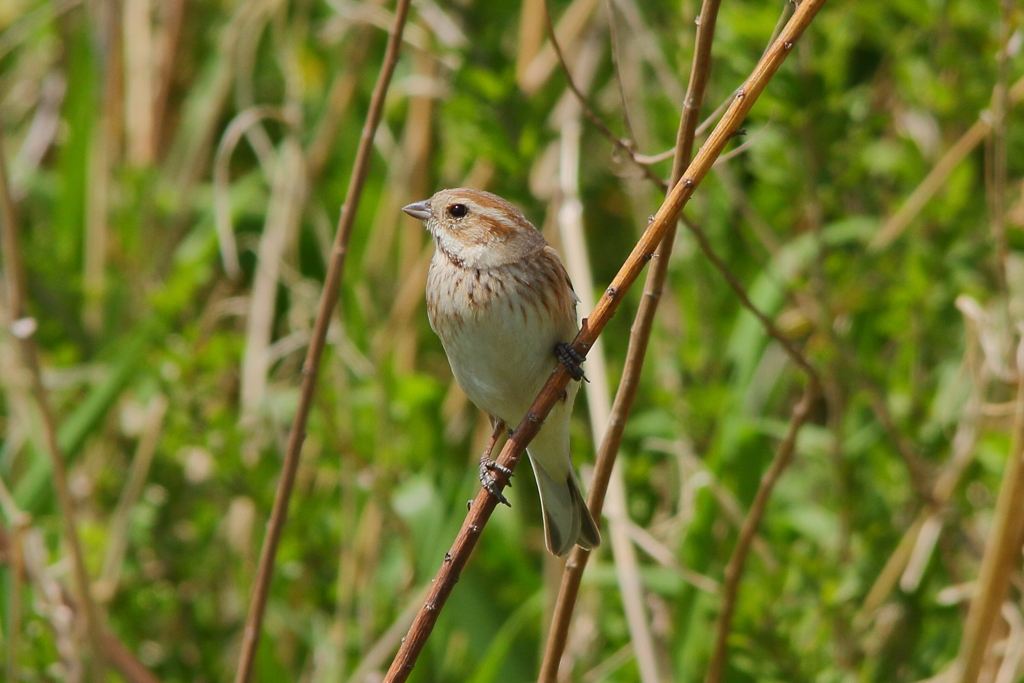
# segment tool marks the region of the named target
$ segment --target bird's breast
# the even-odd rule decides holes
[[[443,256],[435,256],[428,275],[427,290],[428,319],[443,344],[455,377],[472,402],[485,411],[513,425],[521,419],[555,365],[554,346],[561,341],[571,341],[577,329],[574,306],[569,296],[564,278],[542,264],[518,263],[496,269],[479,269],[458,267]]]

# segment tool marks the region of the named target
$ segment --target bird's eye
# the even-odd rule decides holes
[[[468,212],[468,208],[463,204],[454,204],[448,207],[448,212],[450,216],[457,219],[466,216]]]

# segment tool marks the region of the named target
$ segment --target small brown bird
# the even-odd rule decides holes
[[[577,381],[583,377],[579,357],[569,344],[578,331],[576,312],[577,297],[557,253],[514,205],[489,192],[464,188],[439,191],[430,198],[404,207],[404,212],[423,221],[434,239],[436,249],[429,268],[426,290],[428,317],[445,350],[454,375],[470,400],[492,418],[496,438],[501,428],[519,424],[550,375],[556,357],[568,367]],[[600,534],[579,487],[570,452],[569,422],[579,382],[570,382],[564,400],[557,403],[527,449],[539,488],[547,549],[556,555],[564,555],[575,543],[590,549],[600,544]],[[507,505],[490,472],[501,468],[484,453],[479,475],[485,488]]]

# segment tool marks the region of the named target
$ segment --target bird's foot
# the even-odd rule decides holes
[[[490,459],[486,453],[480,460],[479,465],[479,479],[484,489],[497,499],[498,502],[510,507],[512,506],[497,485],[497,481],[492,472],[496,471],[504,474],[510,478],[513,476],[513,471]]]
[[[570,343],[562,342],[555,345],[555,353],[560,362],[564,365],[574,380],[579,381],[583,380],[588,382],[581,365],[586,359],[574,349]]]

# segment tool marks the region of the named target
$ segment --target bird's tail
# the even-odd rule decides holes
[[[601,536],[597,525],[590,513],[581,491],[573,468],[570,463],[565,479],[558,481],[554,480],[531,456],[531,461],[538,485],[547,549],[557,556],[563,556],[576,544],[588,549],[596,548],[601,543]]]

